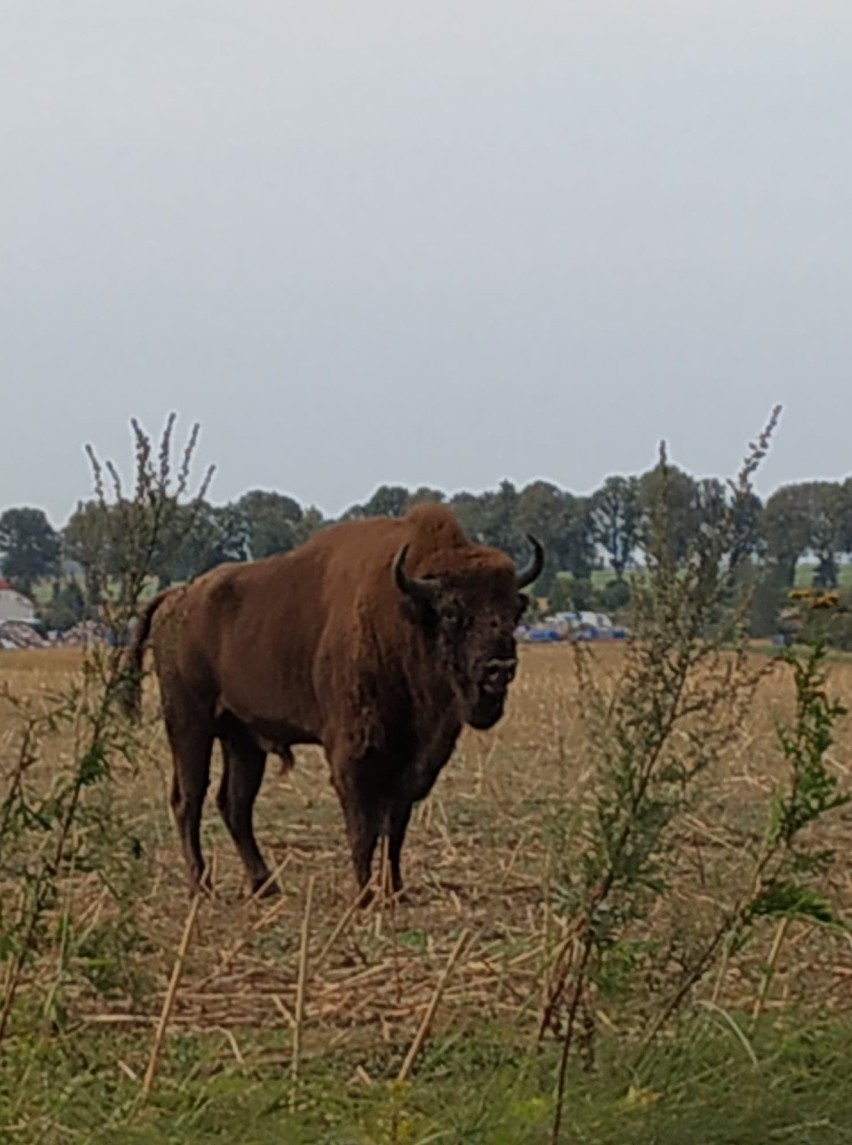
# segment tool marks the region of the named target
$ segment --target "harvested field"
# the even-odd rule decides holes
[[[279,901],[247,902],[239,863],[214,806],[218,756],[205,813],[202,837],[214,870],[216,897],[202,903],[172,1008],[163,1061],[176,1034],[214,1039],[203,1069],[269,1070],[290,1066],[299,999],[300,949],[308,886],[312,882],[301,1038],[303,1059],[334,1053],[341,1064],[340,1084],[358,1077],[364,1085],[399,1073],[449,959],[453,961],[432,1025],[435,1038],[493,1027],[529,1046],[536,1033],[554,959],[571,921],[559,908],[559,863],[570,865],[572,842],[563,830],[570,810],[587,797],[590,777],[579,720],[571,648],[525,647],[507,718],[494,733],[467,733],[432,795],[415,813],[403,858],[411,902],[351,912],[353,885],[340,815],[319,750],[298,750],[296,768],[284,777],[270,766],[257,805],[257,837],[286,892]],[[76,950],[61,981],[63,1007],[77,1039],[98,1038],[107,1030],[122,1032],[122,1060],[111,1068],[126,1081],[143,1078],[189,910],[180,854],[168,811],[169,761],[153,685],[148,681],[142,755],[135,771],[119,759],[97,817],[77,829],[101,837],[105,814],[115,823],[107,854],[93,843],[91,868],[64,872],[57,909],[69,909],[77,932],[89,936]],[[627,1038],[642,1030],[669,993],[685,951],[711,927],[734,888],[750,876],[748,854],[781,766],[772,719],[789,713],[793,690],[782,667],[763,682],[748,726],[703,787],[702,800],[687,813],[669,859],[671,887],[632,930],[631,984],[600,990],[594,1000],[600,1027]],[[852,952],[847,936],[795,920],[784,929],[766,1013],[844,1014],[852,1001]],[[760,990],[763,967],[778,933],[777,921],[758,929],[757,938],[699,986],[694,1003],[727,1012],[751,1009]],[[67,686],[82,661],[80,649],[2,653],[0,671],[11,692],[39,701]],[[843,807],[818,829],[838,855],[827,887],[846,917],[852,916],[852,810]],[[18,728],[14,712],[0,701],[0,759],[8,773]],[[39,783],[68,761],[72,745],[60,736],[42,754]],[[57,952],[49,943],[42,960],[26,976],[20,1009],[26,1015],[27,991],[55,971]],[[840,739],[831,766],[852,783],[852,738]],[[832,664],[832,687],[852,701],[852,662]],[[596,650],[599,673],[613,673],[624,651],[615,645]],[[3,901],[10,904],[22,893],[3,858]]]

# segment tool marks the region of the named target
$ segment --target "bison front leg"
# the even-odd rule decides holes
[[[373,858],[381,827],[381,804],[368,788],[353,782],[348,777],[344,779],[335,777],[334,785],[342,808],[355,876],[359,891],[363,893],[371,879]],[[367,905],[372,899],[372,893],[363,894],[362,905]]]
[[[395,895],[403,890],[403,883],[401,871],[401,853],[413,806],[411,802],[401,802],[393,805],[389,811],[387,823],[388,853],[391,871],[392,889]]]

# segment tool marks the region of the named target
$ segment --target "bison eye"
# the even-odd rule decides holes
[[[441,609],[440,614],[442,624],[447,628],[451,630],[457,630],[462,626],[463,616],[461,610],[453,606],[449,606]]]

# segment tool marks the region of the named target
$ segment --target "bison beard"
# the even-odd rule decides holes
[[[200,842],[201,809],[208,786],[213,742],[220,742],[224,767],[216,802],[245,868],[253,892],[277,893],[253,832],[253,808],[270,752],[291,767],[294,744],[322,744],[343,813],[356,879],[362,892],[369,881],[377,839],[387,836],[393,890],[402,889],[401,852],[413,804],[426,797],[451,754],[464,724],[486,730],[500,721],[516,666],[515,628],[527,602],[520,592],[540,575],[544,553],[534,537],[531,565],[518,573],[510,559],[496,549],[469,543],[448,507],[430,503],[415,507],[403,518],[346,522],[321,531],[296,551],[247,564],[224,564],[187,585],[160,593],[144,611],[129,651],[125,706],[129,715],[139,714],[142,658],[147,641],[152,645],[165,723],[174,763],[171,803],[182,844],[191,894],[204,883],[205,867]]]

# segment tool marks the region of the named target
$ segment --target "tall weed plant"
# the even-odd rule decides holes
[[[37,701],[16,696],[7,685],[0,696],[12,723],[0,761],[0,1045],[15,1033],[15,1013],[20,1013],[19,1028],[31,1036],[35,1025],[46,1033],[65,1026],[72,968],[90,989],[133,995],[145,986],[134,974],[134,955],[144,948],[131,891],[138,888],[147,855],[128,815],[113,797],[112,778],[117,768],[133,771],[137,766],[139,733],[122,718],[120,705],[125,686],[123,645],[140,600],[164,548],[173,543],[176,522],[203,499],[213,471],[208,471],[196,496],[188,497],[191,464],[199,429],[194,426],[175,471],[172,464],[174,414],[168,420],[157,448],[136,420],[131,423],[135,456],[134,482],[128,493],[113,462],[102,463],[89,446],[98,516],[98,537],[102,560],[91,563],[87,588],[95,620],[74,681],[62,692]],[[92,909],[79,909],[81,894],[90,895],[93,879],[98,888]],[[112,569],[109,577],[97,574],[104,567]]]
[[[826,924],[841,924],[820,884],[834,857],[807,830],[849,800],[826,761],[834,726],[845,710],[827,694],[824,641],[817,642],[802,660],[789,647],[770,660],[749,653],[749,619],[756,580],[744,557],[753,478],[767,452],[780,411],[777,407],[712,514],[713,523],[686,540],[686,557],[676,558],[667,506],[670,471],[664,445],[660,452],[658,493],[647,524],[647,574],[635,582],[629,645],[614,676],[598,663],[592,646],[576,643],[574,651],[583,722],[582,762],[593,777],[577,807],[557,813],[556,909],[566,918],[566,936],[556,955],[539,1029],[539,1039],[555,1032],[562,1042],[551,1142],[562,1140],[569,1059],[573,1051],[590,1065],[600,999],[617,986],[628,1013],[632,984],[651,984],[652,1010],[645,996],[632,1033],[642,1052],[693,996],[695,987],[753,935],[763,919],[804,916]],[[679,927],[674,883],[682,869],[686,825],[718,779],[732,745],[741,737],[763,678],[785,669],[791,675],[797,701],[793,722],[776,728],[779,761],[786,769],[738,849],[736,878],[727,871],[711,872],[706,917]]]

